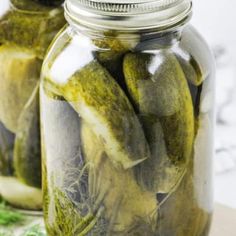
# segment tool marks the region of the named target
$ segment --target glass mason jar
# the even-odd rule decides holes
[[[86,0],[67,0],[65,4],[66,17],[69,24],[57,37],[50,49],[43,64],[41,86],[41,129],[42,139],[44,210],[47,231],[49,236],[62,235],[66,236],[87,235],[100,236],[104,235],[121,236],[208,236],[212,212],[212,153],[214,105],[214,65],[212,56],[206,43],[194,28],[188,24],[191,14],[192,4],[190,0],[156,1],[151,0],[135,1],[131,4],[127,1],[109,0],[98,1]]]
[[[39,84],[40,72],[44,56],[49,45],[55,35],[65,24],[64,12],[61,6],[61,1],[53,0],[47,1],[41,0],[37,1],[29,0],[1,0],[0,15],[0,90],[1,97],[0,100],[0,194],[6,201],[19,208],[30,210],[37,210],[42,209],[41,170],[40,134],[39,121]]]

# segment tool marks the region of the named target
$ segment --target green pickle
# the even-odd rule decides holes
[[[179,52],[175,54],[182,68],[188,83],[194,107],[195,127],[195,134],[197,133],[199,124],[199,119],[198,119],[200,111],[199,109],[201,101],[200,102],[203,85],[205,78],[199,65],[192,55],[190,55],[186,56],[186,51],[185,53],[183,49]]]
[[[194,147],[194,151],[196,158],[191,161],[188,166],[188,169],[180,185],[167,200],[160,209],[159,214],[158,231],[158,235],[175,235],[179,236],[190,235],[207,235],[210,227],[212,215],[212,203],[211,203],[205,199],[212,199],[211,193],[209,190],[209,181],[211,181],[210,172],[206,172],[206,169],[210,170],[211,160],[206,160],[204,153],[210,154],[212,147],[211,139],[209,139],[210,130],[212,129],[208,115],[202,114],[198,117],[199,123],[196,133],[196,139]],[[181,216],[185,215],[189,217],[180,217],[176,213],[176,209],[181,209]],[[195,169],[198,169],[198,173],[195,173]],[[196,186],[195,182],[199,183]],[[168,220],[164,220],[167,218],[168,216]]]
[[[179,55],[178,54],[176,55],[181,66],[184,72],[186,77],[191,84],[195,86],[200,86],[203,82],[204,78],[198,64],[195,60],[194,58],[189,58],[191,59],[187,60]]]
[[[127,54],[124,60],[124,73],[128,88],[135,104],[140,113],[140,118],[143,122],[145,133],[151,149],[152,157],[144,162],[144,164],[138,170],[138,178],[147,188],[157,192],[168,193],[178,182],[186,170],[187,164],[191,157],[193,145],[194,131],[194,121],[192,100],[186,79],[182,70],[176,58],[170,53],[162,51],[159,55],[143,54],[134,53],[132,54]],[[159,66],[153,74],[148,71],[153,61],[160,61]]]
[[[5,128],[1,122],[0,124],[0,175],[4,175],[7,176],[13,173],[13,151],[14,145],[15,135]]]
[[[179,186],[167,200],[160,209],[159,213],[158,232],[157,236],[168,235],[184,236],[187,235],[207,235],[209,229],[211,218],[211,214],[206,210],[200,208],[198,203],[195,198],[194,185],[193,179],[192,167],[188,166],[188,170],[181,183]],[[181,213],[176,214],[176,210],[181,211]]]
[[[132,39],[132,40],[129,39],[129,35],[120,35],[117,33],[113,31],[109,31],[104,33],[105,34],[99,37],[101,38],[95,39],[93,41],[94,45],[97,47],[97,51],[94,53],[96,58],[102,66],[104,66],[116,80],[124,90],[125,91],[126,91],[126,87],[123,72],[123,61],[125,53],[126,53],[133,50],[138,44],[140,39],[136,34]]]
[[[61,1],[5,0],[4,5],[8,6],[1,15],[0,20],[0,84],[1,82],[0,91],[1,96],[0,103],[0,194],[5,201],[16,207],[26,210],[42,210],[41,174],[41,153],[40,149],[41,143],[40,137],[39,116],[39,81],[42,63],[48,47],[57,32],[64,26],[65,22]]]

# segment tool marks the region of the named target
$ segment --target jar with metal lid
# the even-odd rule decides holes
[[[36,1],[32,0],[1,0],[0,13],[0,109],[0,195],[6,201],[16,207],[29,210],[37,210],[42,209],[41,168],[40,134],[39,121],[39,81],[42,62],[47,49],[55,34],[65,25],[64,12],[61,6],[62,1],[54,0],[40,0]]]
[[[212,55],[206,43],[196,30],[189,23],[192,12],[192,2],[188,0],[135,0],[131,1],[123,0],[66,0],[65,9],[68,25],[57,37],[44,60],[40,89],[43,178],[44,212],[47,231],[49,236],[63,235],[68,236],[86,235],[101,236],[107,235],[118,236],[204,236],[208,235],[212,212],[212,174],[214,103],[214,63]]]

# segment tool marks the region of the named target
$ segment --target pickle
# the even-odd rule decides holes
[[[126,55],[124,62],[124,72],[127,85],[132,98],[135,105],[140,114],[140,118],[143,124],[145,132],[151,151],[151,158],[148,159],[137,168],[137,174],[139,181],[145,185],[150,190],[163,193],[167,193],[173,189],[183,176],[186,170],[186,167],[191,157],[193,146],[194,128],[193,105],[187,82],[183,72],[176,58],[171,54],[164,51],[156,56],[151,54],[131,53]],[[151,68],[154,61],[158,68]]]
[[[24,108],[19,119],[15,142],[14,151],[14,167],[17,177],[24,183],[30,186],[35,187],[41,187],[41,157],[40,144],[39,111],[39,90],[37,85],[30,99]]]
[[[143,85],[144,82],[152,76],[148,70],[148,67],[150,63],[151,59],[151,54],[142,54],[130,53],[125,56],[123,66],[124,73],[127,87],[131,96],[132,101],[137,109],[140,110],[140,90]]]
[[[103,33],[107,37],[98,38],[93,40],[94,45],[100,50],[95,51],[95,56],[99,63],[107,69],[111,74],[111,75],[117,79],[120,79],[119,75],[122,70],[122,66],[123,56],[129,49],[124,45],[122,43],[116,36],[115,32],[111,31]]]
[[[190,55],[186,56],[184,52],[180,53],[180,52],[175,54],[182,68],[186,78],[188,81],[188,83],[194,107],[195,123],[195,133],[197,132],[198,128],[198,120],[200,105],[200,100],[203,86],[204,78],[201,70],[200,67],[194,58]]]
[[[36,3],[32,5],[32,1],[24,0],[22,1],[18,1],[14,4],[19,8],[24,10],[37,11],[40,13],[36,14],[27,14],[27,11],[25,14],[21,11],[14,10],[14,8],[5,15],[0,19],[0,44],[9,44],[9,43],[23,47],[34,52],[42,60],[44,56],[48,47],[56,33],[58,32],[65,23],[65,19],[63,17],[63,12],[62,8],[51,8],[45,7],[45,10],[41,4]]]
[[[42,12],[40,11],[45,11],[49,10],[49,7],[38,3],[38,1],[41,1],[39,0],[10,0],[11,3],[13,7],[14,8],[18,10],[19,8],[19,10],[32,11],[38,12],[38,11]]]
[[[32,93],[38,81],[40,75],[41,61],[36,58],[34,54],[27,50],[22,49],[22,48],[9,45],[0,46],[0,84],[1,82],[0,91],[1,95],[0,104],[0,120],[7,129],[14,133],[17,131],[17,126],[19,117],[25,105]]]
[[[64,97],[78,113],[91,127],[91,128],[96,135],[102,137],[103,142],[106,152],[111,159],[114,165],[118,167],[121,166],[125,169],[131,168],[148,158],[150,154],[147,142],[144,135],[141,125],[135,113],[131,104],[122,90],[110,74],[97,61],[93,61],[78,71],[70,78],[66,84],[59,89],[61,93]]]
[[[189,235],[193,236],[202,235],[208,235],[208,232],[211,220],[211,215],[208,211],[201,208],[196,200],[195,195],[194,186],[197,184],[193,182],[192,167],[188,165],[188,171],[185,175],[183,180],[179,186],[167,200],[160,208],[159,215],[158,227],[157,228],[158,236],[168,235],[183,236]]]
[[[160,120],[151,118],[153,117],[148,117],[141,116],[141,120],[144,126],[145,132],[150,148],[151,156],[150,160],[146,160],[144,163],[136,168],[136,175],[138,180],[151,191],[158,193],[169,193],[175,188],[176,188],[182,179],[186,171],[186,164],[182,163],[174,164],[171,160],[167,153],[167,149],[163,129]]]
[[[176,56],[183,70],[188,81],[195,86],[199,86],[203,83],[204,79],[200,68],[198,64],[194,58],[189,55],[189,58],[187,59],[180,55],[181,54],[176,54]]]
[[[105,67],[117,81],[125,91],[126,89],[124,80],[123,69],[123,58],[125,54],[129,51],[131,51],[135,48],[139,41],[140,40],[138,36],[131,38],[133,39],[127,38],[128,36],[124,34],[120,35],[115,32],[111,31],[109,31],[104,33],[105,37],[101,38],[94,39],[93,42],[98,48],[99,50],[95,52],[95,56],[98,61],[99,61],[101,65]]]
[[[12,152],[14,145],[15,135],[13,134],[4,127],[0,121],[0,175],[8,176],[9,175],[13,174],[13,163],[12,165],[13,159],[13,150]]]
[[[64,1],[65,0],[35,0],[35,1],[40,3],[41,4],[48,6],[57,6],[61,5]]]
[[[117,53],[111,52],[99,52],[101,53],[97,53],[96,57],[100,64],[106,68],[112,76],[119,84],[122,88],[123,89],[125,89],[125,85],[123,73],[122,67],[123,63],[123,55],[118,53],[118,55],[115,54]]]
[[[193,85],[198,86],[204,82],[210,76],[214,74],[214,68],[213,57],[208,46],[205,41],[197,31],[192,26],[188,26],[183,30],[179,44],[177,51],[176,49],[176,54],[185,73],[186,73],[186,77]],[[195,76],[193,72],[193,71],[195,71]]]
[[[128,35],[124,34],[120,34],[116,32],[112,31],[108,31],[103,34],[105,35],[100,38],[93,39],[93,41],[94,45],[98,47],[99,49],[103,49],[104,51],[99,52],[99,55],[102,55],[101,59],[108,62],[110,59],[115,58],[119,55],[124,55],[127,51],[132,50],[134,49],[140,40],[140,36]],[[132,37],[132,38],[129,37],[133,36]]]
[[[118,233],[122,233],[122,235],[132,234],[133,230],[141,225],[145,225],[154,230],[156,226],[158,209],[158,203],[156,199],[155,193],[144,191],[137,183],[132,169],[125,170],[114,168],[113,164],[105,151],[101,138],[92,131],[87,123],[82,122],[81,135],[83,151],[86,162],[91,168],[90,174],[92,175],[89,182],[90,194],[92,196],[104,196],[103,202],[105,209],[105,215],[106,219],[110,220],[110,226],[112,235],[117,235]]]
[[[41,210],[42,206],[42,192],[40,189],[27,186],[20,182],[17,178],[13,177],[4,177],[0,176],[0,191],[3,198],[5,200],[10,203],[10,204],[19,208],[31,210]]]
[[[188,82],[188,84],[192,99],[194,108],[195,122],[195,132],[197,132],[198,119],[200,107],[200,100],[202,92],[203,84],[204,81],[202,73],[199,66],[195,60],[193,59],[195,58],[189,58],[192,56],[185,57],[181,54],[176,54],[176,56],[182,68],[186,78]]]
[[[98,167],[101,162],[102,157],[103,155],[105,159],[108,158],[105,152],[104,144],[102,142],[95,134],[86,122],[87,121],[82,120],[81,123],[81,143],[83,151],[83,155],[86,163],[88,163],[93,167]]]

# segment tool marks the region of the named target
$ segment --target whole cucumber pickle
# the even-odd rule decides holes
[[[30,186],[37,187],[41,188],[41,155],[40,146],[39,111],[39,90],[37,85],[30,99],[24,108],[19,119],[14,148],[14,168],[17,176],[21,181]]]
[[[156,55],[145,53],[133,53],[127,54],[124,60],[124,72],[127,86],[135,104],[140,114],[140,118],[143,124],[146,136],[150,146],[151,152],[151,158],[147,160],[138,167],[137,173],[139,181],[145,185],[149,189],[158,192],[169,193],[181,179],[185,173],[187,164],[191,157],[193,147],[194,127],[193,107],[190,93],[185,76],[177,60],[174,55],[166,51],[162,51]]]
[[[97,136],[101,136],[106,152],[113,162],[117,167],[121,166],[125,169],[131,168],[148,158],[150,154],[147,142],[144,135],[141,125],[134,111],[132,106],[124,93],[113,77],[109,74],[107,70],[100,65],[97,61],[93,61],[75,73],[65,84],[59,87],[55,84],[55,89],[59,90],[58,94],[63,96],[86,122],[90,125],[92,130]]]

